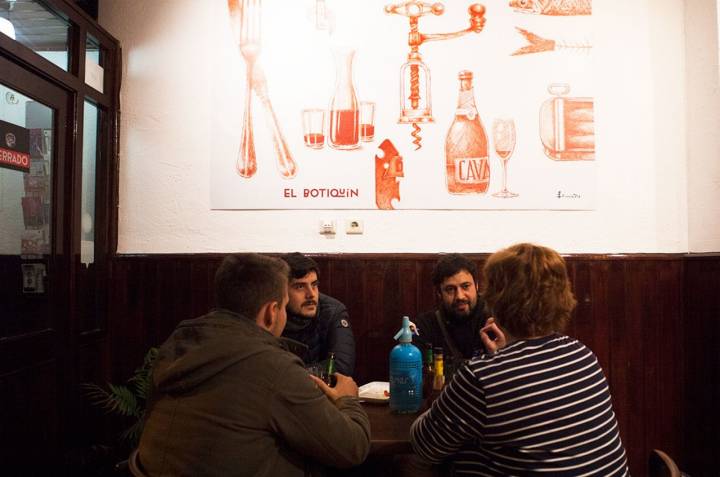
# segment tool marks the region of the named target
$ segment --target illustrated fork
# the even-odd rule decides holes
[[[295,176],[297,168],[284,139],[267,92],[267,83],[263,72],[257,62],[261,49],[261,0],[241,0],[228,0],[228,5],[233,26],[236,36],[239,34],[238,43],[241,54],[245,60],[247,73],[246,91],[241,143],[236,167],[239,175],[248,178],[253,176],[257,170],[257,161],[254,143],[252,113],[252,103],[251,92],[255,91],[267,112],[277,158],[279,172],[285,178],[291,178]]]

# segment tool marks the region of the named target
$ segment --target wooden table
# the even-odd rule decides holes
[[[361,404],[368,415],[371,426],[371,443],[370,456],[376,456],[391,455],[408,453],[412,453],[409,433],[411,425],[421,413],[411,414],[397,414],[391,413],[388,403],[381,404],[369,403],[365,402]]]
[[[411,457],[413,452],[410,442],[410,429],[412,424],[421,413],[411,414],[395,414],[391,413],[387,402],[380,404],[363,402],[362,406],[368,415],[371,427],[371,445],[369,455],[364,463],[351,469],[344,469],[329,476],[334,477],[397,477],[401,475],[407,475],[406,470],[407,457]]]

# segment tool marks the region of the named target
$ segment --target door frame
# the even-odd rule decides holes
[[[74,94],[0,55],[0,83],[52,109],[53,113],[52,123],[51,192],[50,253],[42,259],[47,268],[46,293],[43,313],[47,316],[46,326],[41,329],[21,329],[15,335],[0,337],[0,376],[18,376],[17,380],[29,379],[28,387],[36,391],[44,388],[49,396],[56,396],[54,408],[45,403],[36,402],[30,395],[27,402],[14,400],[20,407],[37,406],[48,418],[48,426],[40,437],[47,444],[52,444],[50,450],[60,448],[60,429],[65,426],[63,409],[68,403],[69,390],[65,388],[66,378],[74,375],[71,352],[73,341],[70,326],[74,295],[71,291],[73,270],[70,258],[70,245],[73,215],[73,195],[72,180],[74,173],[72,165],[73,145],[67,140],[68,125],[73,123],[74,109]],[[4,317],[20,321],[21,317]],[[22,449],[15,449],[16,454],[22,454]],[[23,443],[19,438],[18,447]]]
[[[22,462],[30,475],[50,465],[54,472],[64,473],[57,466],[89,442],[98,443],[115,434],[101,414],[95,412],[79,388],[80,382],[102,382],[111,380],[107,334],[107,284],[110,272],[110,261],[115,254],[117,239],[119,104],[121,53],[119,42],[70,0],[42,0],[44,6],[68,22],[68,71],[61,69],[28,47],[0,34],[0,81],[5,85],[54,109],[53,136],[51,251],[47,257],[49,285],[46,298],[52,308],[45,329],[10,336],[0,333],[0,405],[10,404],[0,409],[0,439],[4,443],[0,456],[4,468],[14,468],[13,463]],[[95,262],[90,268],[81,264],[81,219],[84,106],[86,99],[98,107],[98,122],[95,191]],[[86,35],[92,35],[100,44],[100,65],[104,71],[103,92],[99,91],[85,83]],[[82,323],[83,312],[92,314],[87,324]]]

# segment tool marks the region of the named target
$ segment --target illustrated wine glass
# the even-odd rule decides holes
[[[509,118],[497,118],[493,121],[492,130],[494,149],[502,162],[503,168],[503,186],[501,190],[493,194],[494,197],[507,198],[517,197],[519,195],[508,190],[507,185],[507,163],[514,150],[516,142],[516,133],[515,124],[513,120]]]

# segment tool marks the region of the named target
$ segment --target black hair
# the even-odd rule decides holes
[[[290,269],[289,275],[289,279],[298,279],[303,277],[312,271],[315,271],[319,279],[318,264],[313,259],[298,252],[293,252],[284,255],[281,257],[288,265]]]
[[[472,275],[474,282],[478,283],[478,269],[476,263],[463,255],[456,253],[452,253],[442,257],[436,264],[431,275],[433,285],[438,289],[444,280],[464,270]]]

